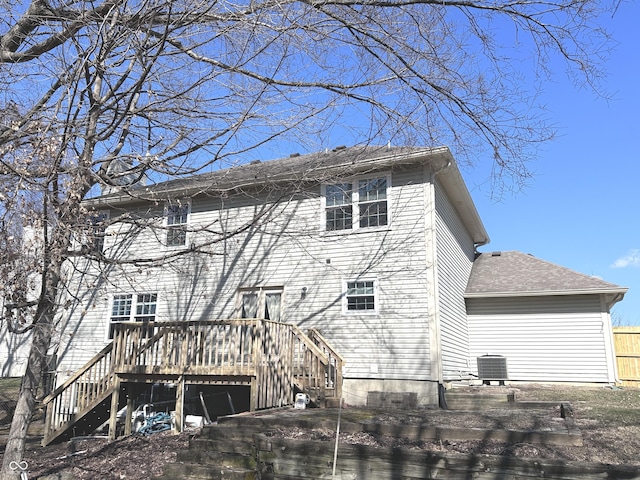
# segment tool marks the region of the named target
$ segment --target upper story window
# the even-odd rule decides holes
[[[348,230],[363,228],[384,226],[389,224],[388,203],[388,187],[390,182],[388,176],[359,178],[349,182],[330,184],[324,186],[325,213],[325,227],[327,231]]]
[[[387,178],[373,178],[375,179],[359,180],[358,184],[359,226],[362,228],[387,225],[388,221],[387,192]]]
[[[187,226],[189,221],[190,209],[190,204],[187,200],[182,202],[179,202],[167,204],[165,208],[165,221],[167,230],[166,239],[166,245],[170,247],[176,247],[185,246],[187,243]]]
[[[376,280],[354,280],[354,281],[345,281],[344,310],[349,313],[373,313],[377,312],[377,303]]]
[[[239,308],[240,318],[257,318],[270,320],[278,322],[282,321],[283,317],[282,309],[283,289],[279,287],[259,287],[255,288],[243,289],[239,290]]]
[[[149,337],[153,335],[153,327],[147,324],[155,321],[157,301],[157,293],[147,293],[143,294],[118,294],[113,296],[113,300],[109,328],[109,338],[114,338],[115,324],[123,322],[140,322],[144,324],[142,327],[142,336]]]
[[[86,236],[83,247],[89,253],[94,253],[96,254],[103,253],[104,249],[104,245],[106,228],[106,224],[109,218],[109,211],[95,211],[88,214],[86,218],[87,228]]]
[[[343,230],[352,228],[353,220],[353,192],[351,183],[343,183],[339,184],[327,185],[325,188],[326,210],[326,230]]]

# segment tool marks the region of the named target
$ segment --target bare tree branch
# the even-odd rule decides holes
[[[470,166],[489,161],[498,188],[522,185],[531,176],[527,161],[535,155],[536,146],[555,134],[535,100],[550,73],[551,60],[564,62],[573,78],[599,92],[609,37],[598,21],[611,5],[585,0],[550,1],[544,0],[482,1],[430,0],[264,0],[240,2],[193,0],[73,0],[0,0],[0,265],[0,291],[9,306],[4,318],[15,332],[31,331],[32,347],[16,418],[4,456],[2,478],[15,479],[7,464],[22,459],[25,426],[35,405],[35,394],[59,316],[76,298],[67,281],[76,274],[88,285],[108,281],[110,272],[180,262],[196,253],[215,255],[215,246],[279,220],[278,203],[301,192],[307,178],[290,179],[287,189],[266,183],[272,203],[257,209],[248,223],[229,226],[218,223],[193,227],[194,247],[178,252],[153,252],[140,259],[121,255],[142,232],[165,237],[168,229],[162,223],[164,198],[145,198],[144,184],[179,178],[261,155],[261,149],[272,144],[297,145],[304,149],[323,149],[338,136],[350,138],[354,144],[447,145]],[[98,218],[89,199],[104,191],[115,191],[148,207],[137,215],[112,209],[113,218]],[[105,227],[127,229],[111,250],[95,251]],[[222,200],[227,192],[211,191]]]

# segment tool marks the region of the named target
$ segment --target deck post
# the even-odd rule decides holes
[[[127,402],[125,419],[124,430],[124,435],[127,436],[132,434],[132,416],[134,408],[134,400],[130,383],[127,387]]]
[[[258,386],[256,377],[252,375],[250,386],[250,404],[249,409],[251,412],[256,411],[258,403]]]
[[[52,433],[52,426],[54,411],[56,407],[57,403],[54,398],[54,400],[50,402],[46,405],[45,423],[44,436],[43,434],[42,446],[46,446]]]
[[[177,433],[183,432],[184,416],[184,394],[185,382],[184,375],[181,375],[178,379],[176,391],[176,398],[175,421],[175,428]]]
[[[114,378],[112,389],[112,393],[110,415],[109,427],[108,434],[108,440],[111,441],[115,440],[117,437],[117,416],[119,403],[120,391],[120,385],[121,381],[120,377],[116,374]]]

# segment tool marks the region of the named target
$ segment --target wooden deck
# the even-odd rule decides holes
[[[312,330],[305,334],[295,325],[256,319],[246,320],[171,322],[158,322],[154,324],[124,323],[116,325],[113,341],[44,400],[47,410],[44,440],[45,445],[69,435],[75,427],[86,429],[99,426],[109,419],[109,436],[115,439],[117,410],[123,406],[121,384],[125,382],[172,382],[178,385],[176,401],[176,427],[182,429],[182,394],[185,383],[244,385],[250,386],[250,411],[293,404],[295,389],[308,394],[314,402],[321,404],[328,398],[341,396],[343,360],[317,331]],[[126,415],[125,433],[131,432],[130,415]],[[129,401],[128,408],[134,408]]]

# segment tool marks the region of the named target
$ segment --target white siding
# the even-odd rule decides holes
[[[0,377],[13,377],[22,376],[25,372],[27,362],[29,353],[30,341],[31,334],[13,334],[8,332],[4,324],[0,328]]]
[[[412,380],[430,380],[426,288],[427,261],[424,245],[424,187],[421,167],[393,174],[390,194],[391,224],[385,228],[346,233],[320,231],[320,220],[322,215],[319,186],[303,195],[278,201],[270,217],[226,240],[210,243],[208,254],[190,253],[163,267],[116,267],[97,276],[85,275],[77,293],[83,301],[68,315],[70,323],[67,328],[74,335],[65,335],[58,355],[62,363],[60,369],[66,374],[82,365],[107,342],[107,330],[112,294],[117,293],[158,292],[158,320],[216,319],[236,317],[236,296],[238,287],[276,286],[284,288],[284,320],[305,328],[317,327],[346,359],[346,378]],[[272,206],[270,195],[275,198],[282,191],[252,197],[229,197],[224,201],[203,195],[192,199],[191,223],[210,227],[211,231],[233,231],[242,227],[263,209]],[[342,307],[343,281],[357,277],[377,279],[379,307],[376,314],[344,314]],[[162,231],[155,234],[148,229],[137,236],[135,241],[122,242],[118,236],[108,237],[107,244],[118,244],[126,257],[149,256],[161,248]],[[216,240],[214,233],[199,233],[189,241]],[[367,392],[350,392],[356,396],[366,397]],[[304,298],[301,294],[303,286],[307,289]]]
[[[469,351],[469,335],[465,305],[463,295],[468,281],[472,266],[474,251],[474,243],[468,231],[443,190],[436,184],[437,279],[438,283],[438,314],[440,325],[440,333],[443,376],[443,380],[456,379],[470,370],[467,362]]]
[[[480,299],[467,299],[470,339],[470,360],[473,371],[477,373],[476,357],[487,354],[506,356],[509,380],[532,381],[612,382],[610,364],[611,352],[607,352],[605,338],[607,331],[598,294],[573,296],[558,296]]]

